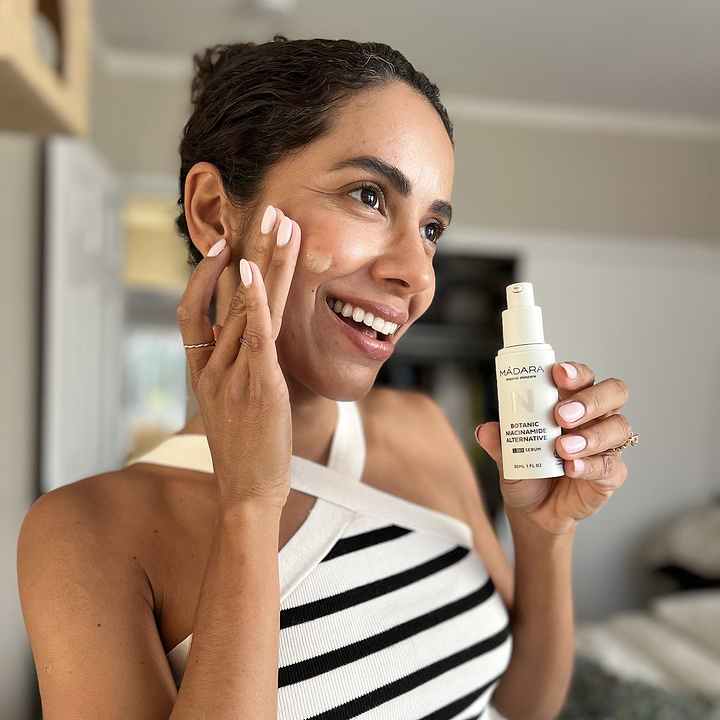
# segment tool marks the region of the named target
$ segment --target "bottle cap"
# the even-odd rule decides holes
[[[506,291],[508,308],[502,312],[503,339],[505,348],[521,345],[544,343],[543,321],[540,307],[535,305],[533,287],[530,282],[519,282],[507,286]]]

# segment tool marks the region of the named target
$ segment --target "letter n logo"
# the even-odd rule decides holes
[[[528,389],[526,397],[513,390],[511,394],[512,400],[512,411],[513,415],[517,415],[519,412],[519,407],[520,405],[524,407],[526,412],[531,413],[535,412],[533,389]]]

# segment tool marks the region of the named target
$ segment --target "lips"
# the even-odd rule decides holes
[[[377,338],[377,332],[368,326],[363,325],[366,330],[375,333],[375,337],[359,329],[352,326],[359,324],[352,320],[353,325],[345,321],[348,319],[340,316],[324,301],[323,303],[334,319],[330,319],[340,332],[359,350],[372,359],[377,360],[386,360],[394,351],[394,344],[390,341]]]

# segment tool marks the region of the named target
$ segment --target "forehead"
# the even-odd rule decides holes
[[[432,198],[450,199],[454,170],[454,151],[443,122],[437,111],[425,97],[403,83],[396,82],[387,87],[360,91],[348,100],[336,111],[332,128],[327,134],[306,148],[307,152],[301,154],[306,169],[316,173],[326,173],[330,176],[352,173],[352,170],[329,172],[332,166],[346,159],[360,155],[374,155],[402,170],[416,189],[416,193],[432,195]]]

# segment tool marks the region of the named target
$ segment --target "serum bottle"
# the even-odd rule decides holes
[[[504,347],[500,349],[496,358],[496,372],[503,469],[505,479],[527,479],[557,477],[564,475],[563,461],[555,449],[556,440],[563,430],[554,420],[554,408],[559,398],[558,391],[550,373],[555,360],[555,353],[551,346],[544,342],[541,308],[535,304],[532,283],[520,282],[506,287],[507,309],[502,312],[502,322]]]

